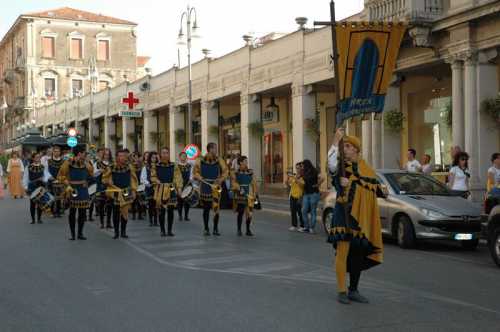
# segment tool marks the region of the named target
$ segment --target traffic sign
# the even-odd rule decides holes
[[[200,149],[194,144],[189,144],[184,148],[183,152],[185,152],[189,160],[195,160],[200,154]]]
[[[78,142],[77,138],[73,136],[69,136],[71,137],[68,137],[67,141],[67,145],[72,148],[76,146],[77,146]]]
[[[78,133],[76,129],[74,128],[69,128],[67,132],[68,136],[72,137],[76,137]]]
[[[122,110],[124,111],[119,111],[119,115],[120,117],[135,118],[141,118],[142,116],[142,111],[134,110]]]

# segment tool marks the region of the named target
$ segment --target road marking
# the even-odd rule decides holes
[[[205,258],[187,259],[189,260],[178,261],[179,264],[193,266],[213,265],[227,263],[237,263],[249,261],[254,260],[262,259],[265,257],[257,257],[251,254],[238,254],[240,255],[235,255],[219,257]]]
[[[229,271],[237,271],[250,273],[263,274],[271,272],[294,269],[300,267],[294,264],[288,263],[280,263],[274,262],[272,263],[257,265],[252,265],[233,268],[226,269]]]

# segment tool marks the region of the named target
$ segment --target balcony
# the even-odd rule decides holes
[[[428,23],[434,21],[443,15],[443,0],[370,0],[372,1],[367,1],[366,6],[368,9],[370,21],[403,21],[416,24],[423,23]]]

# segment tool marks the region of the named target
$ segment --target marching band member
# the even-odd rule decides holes
[[[170,151],[167,147],[161,149],[160,154],[160,162],[152,165],[151,170],[151,181],[155,186],[154,196],[156,202],[156,206],[159,210],[159,219],[161,232],[161,236],[175,236],[172,232],[174,213],[174,209],[177,205],[177,198],[180,194],[182,186],[182,176],[178,167],[175,163],[170,162]],[[167,211],[168,217],[168,224],[167,233],[165,233],[165,215]]]
[[[102,178],[104,173],[108,167],[110,167],[113,161],[111,150],[106,148],[100,148],[97,153],[97,159],[94,165],[95,170],[94,175],[97,187],[96,189],[95,200],[96,205],[98,214],[100,219],[100,225],[101,229],[105,228],[109,229],[112,228],[111,222],[113,202],[106,196],[106,188],[103,182]],[[106,215],[106,226],[104,223],[104,215]]]
[[[132,208],[132,217],[135,221],[136,219],[136,215],[138,216],[138,220],[143,220],[143,214],[142,216],[143,208],[143,197],[138,193],[133,203]],[[136,152],[134,152],[131,156],[134,167],[136,174],[137,179],[140,179],[141,174],[142,170],[142,160],[140,155]]]
[[[47,161],[45,168],[45,176],[48,181],[50,193],[56,198],[52,207],[52,212],[55,217],[61,217],[62,212],[62,195],[64,191],[64,185],[58,182],[57,179],[59,171],[64,161],[62,157],[61,147],[56,145],[52,147],[52,153],[51,157]]]
[[[90,198],[88,190],[88,184],[92,177],[94,172],[92,164],[87,160],[86,155],[85,147],[81,146],[75,146],[73,150],[74,157],[64,162],[58,174],[58,181],[68,186],[67,192],[69,196],[69,204],[70,208],[69,213],[69,224],[71,235],[70,240],[75,240],[75,225],[78,224],[77,237],[80,240],[86,240],[86,238],[83,234],[83,229],[86,218],[86,212],[90,205]]]
[[[250,225],[252,220],[252,213],[255,200],[257,193],[257,187],[252,170],[248,168],[248,158],[245,156],[240,156],[237,161],[238,165],[238,170],[231,172],[231,187],[234,193],[234,203],[237,214],[237,235],[242,236],[241,228],[244,214],[246,218],[246,236],[254,236],[250,229]]]
[[[156,206],[156,203],[154,199],[154,188],[151,181],[151,167],[159,161],[157,152],[150,152],[146,161],[141,171],[140,180],[141,184],[145,185],[146,201],[148,205],[147,209],[149,218],[150,226],[158,226],[158,218]]]
[[[107,186],[106,192],[109,198],[113,200],[113,223],[115,235],[113,239],[117,239],[121,236],[123,238],[129,238],[126,232],[126,228],[128,221],[128,213],[130,206],[135,198],[138,182],[134,168],[128,162],[128,152],[123,149],[116,152],[116,161],[109,167],[105,171],[102,178],[103,183]]]
[[[333,178],[333,183],[337,191],[337,200],[334,210],[334,216],[330,233],[329,240],[336,250],[335,266],[337,278],[338,302],[349,305],[350,301],[368,303],[367,299],[359,293],[358,287],[361,271],[382,263],[383,247],[379,209],[376,198],[386,196],[386,190],[382,188],[377,179],[375,171],[360,157],[361,145],[358,138],[351,136],[344,136],[344,129],[340,128],[336,131],[332,146],[328,153],[328,166]],[[339,151],[338,144],[343,139],[345,172],[345,176],[339,175]],[[347,293],[346,284],[346,272],[350,273],[350,285]]]
[[[41,162],[41,156],[39,152],[34,152],[32,155],[30,164],[25,168],[23,178],[23,186],[28,195],[31,195],[34,191],[40,187],[44,187],[47,180],[45,176],[45,169]],[[36,218],[41,225],[42,221],[41,217],[42,215],[42,210],[40,205],[33,200],[30,200],[30,204],[31,224],[35,224]]]
[[[209,224],[210,210],[214,211],[213,223],[214,223],[213,235],[219,236],[220,235],[218,227],[219,219],[219,213],[221,190],[221,186],[223,182],[228,175],[228,170],[225,161],[217,156],[217,145],[214,143],[208,143],[207,148],[207,154],[203,157],[197,160],[193,170],[193,178],[196,180],[201,182],[200,193],[200,198],[203,208],[204,233],[205,237],[210,235]]]
[[[184,151],[179,154],[179,161],[178,166],[180,170],[182,176],[182,180],[183,184],[182,188],[183,190],[190,181],[192,177],[192,165],[187,162],[187,155]],[[183,221],[182,213],[184,209],[184,220],[187,221],[191,220],[188,218],[190,206],[183,200],[180,195],[178,198],[178,209],[179,221]]]

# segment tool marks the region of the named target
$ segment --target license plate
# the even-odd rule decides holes
[[[472,240],[473,238],[473,234],[455,234],[454,239],[457,240]]]

